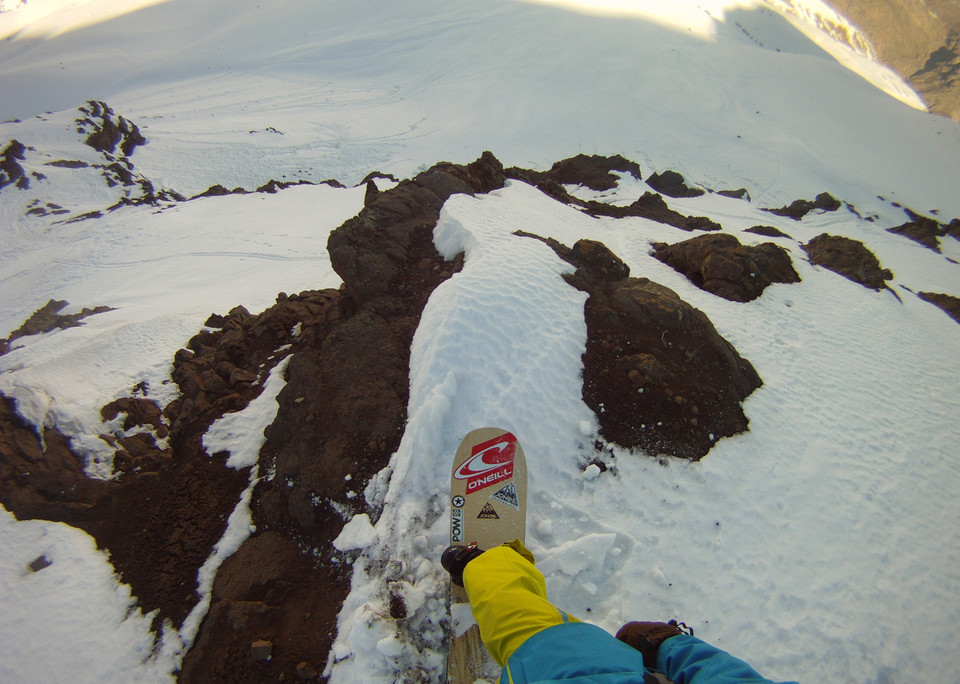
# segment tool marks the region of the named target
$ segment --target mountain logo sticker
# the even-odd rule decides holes
[[[519,500],[515,482],[510,482],[494,493],[490,498],[506,505],[515,510],[519,511]]]
[[[499,516],[494,508],[491,503],[487,502],[477,517],[479,519],[499,519]]]

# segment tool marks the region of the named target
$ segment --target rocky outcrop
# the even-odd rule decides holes
[[[926,292],[921,292],[917,295],[922,299],[939,307],[952,318],[960,324],[960,298],[950,295],[940,293]]]
[[[578,268],[566,280],[589,295],[584,311],[588,330],[583,373],[583,399],[597,415],[603,439],[625,447],[638,449],[652,456],[668,455],[697,461],[707,454],[718,439],[745,431],[749,425],[740,403],[763,382],[750,363],[719,335],[705,314],[680,299],[675,292],[647,279],[629,277],[629,268],[601,242],[580,239],[571,249],[553,240],[545,240],[561,257]]]
[[[340,605],[349,588],[349,568],[330,555],[332,543],[349,515],[366,510],[361,493],[370,477],[385,467],[398,446],[404,429],[408,397],[410,345],[423,308],[432,290],[462,267],[461,259],[446,263],[433,246],[433,230],[444,202],[452,193],[485,193],[504,185],[503,166],[487,152],[478,161],[466,166],[441,163],[390,190],[370,195],[363,210],[332,233],[327,243],[331,261],[345,284],[302,320],[287,372],[287,385],[278,397],[279,410],[261,453],[260,470],[276,474],[257,485],[251,507],[258,532],[224,563],[215,583],[211,610],[195,646],[185,659],[181,682],[208,681],[211,671],[229,680],[252,681],[293,675],[304,662],[313,670],[323,668],[331,642]],[[250,643],[265,638],[274,644],[271,660],[251,663]]]
[[[0,154],[0,190],[9,185],[13,185],[20,189],[28,189],[30,184],[23,168],[19,163],[25,159],[26,146],[16,140],[12,140]]]
[[[886,281],[893,278],[892,271],[882,268],[878,259],[860,242],[841,236],[833,236],[825,233],[813,238],[810,242],[803,246],[812,264],[822,266],[871,289],[880,290],[887,287]]]
[[[919,215],[907,208],[906,212],[911,220],[898,226],[887,229],[889,232],[907,237],[939,253],[941,252],[939,239],[949,235],[960,239],[960,219],[954,219],[950,224],[945,225],[931,218]]]
[[[821,210],[825,212],[830,212],[839,210],[843,206],[841,202],[825,192],[817,195],[814,201],[802,199],[796,200],[788,206],[764,209],[764,211],[777,215],[790,218],[798,221],[803,219],[810,212],[816,210]]]
[[[745,230],[745,232],[756,234],[766,237],[792,239],[791,236],[776,228],[771,226],[757,225]]]
[[[561,185],[580,185],[596,191],[606,191],[616,187],[619,179],[615,172],[628,173],[638,180],[642,179],[639,165],[619,155],[609,157],[598,155],[590,156],[581,154],[574,157],[557,162],[546,173],[513,167],[506,170],[507,176],[521,180],[544,190],[542,186]],[[546,192],[554,196],[553,192]]]
[[[101,152],[113,155],[119,146],[121,156],[126,157],[130,156],[136,147],[147,143],[137,125],[118,115],[105,103],[92,100],[78,110],[86,116],[76,119],[77,132],[86,135],[85,144]]]
[[[14,340],[24,336],[33,335],[58,329],[80,326],[84,318],[97,314],[112,311],[112,307],[98,306],[92,309],[86,307],[76,314],[60,314],[59,312],[68,305],[68,301],[51,299],[46,304],[31,315],[18,329],[14,331],[5,339],[0,339],[0,356],[10,351],[10,345]]]
[[[539,172],[512,167],[506,170],[507,175],[533,185],[546,194],[562,202],[580,207],[593,216],[606,216],[615,218],[634,217],[645,218],[689,231],[697,230],[710,231],[722,229],[720,225],[705,217],[686,216],[669,208],[659,193],[648,192],[628,206],[618,206],[594,200],[585,201],[573,196],[565,189],[564,185],[580,185],[598,191],[610,190],[617,186],[618,176],[613,172],[629,173],[641,181],[641,171],[639,165],[620,156],[608,157],[579,155],[571,159],[558,162],[548,172]]]
[[[662,173],[657,173],[653,174],[647,178],[647,184],[658,192],[674,198],[686,198],[702,196],[706,192],[702,189],[698,188],[692,188],[686,185],[685,180],[681,174],[675,171],[669,170]]]
[[[758,298],[766,287],[773,283],[795,283],[801,280],[794,269],[788,251],[772,243],[766,243],[756,246],[743,246],[735,236],[722,233],[703,235],[672,245],[660,243],[654,245],[653,256],[686,276],[689,280],[702,289],[732,301],[747,302]]]

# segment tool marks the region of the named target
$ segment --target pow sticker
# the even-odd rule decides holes
[[[485,505],[477,517],[479,519],[500,519],[493,506],[489,502],[485,504]]]
[[[454,478],[460,480],[466,480],[466,490],[468,495],[510,479],[513,475],[517,441],[512,433],[507,432],[495,438],[474,446],[471,451],[471,456],[459,466],[454,473]]]
[[[490,498],[506,505],[515,510],[519,510],[519,500],[516,485],[514,482],[510,482],[493,494]]]

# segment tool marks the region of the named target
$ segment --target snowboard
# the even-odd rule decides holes
[[[479,428],[466,435],[456,453],[451,476],[451,513],[450,544],[468,545],[475,542],[484,550],[515,539],[525,540],[526,468],[524,456],[516,437],[508,431],[497,428]],[[488,653],[482,642],[478,626],[474,622],[465,632],[457,628],[460,622],[473,622],[465,589],[451,583],[451,629],[447,662],[447,683],[452,684],[473,684],[476,680],[499,675],[500,668]]]

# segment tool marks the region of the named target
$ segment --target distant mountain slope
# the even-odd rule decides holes
[[[917,90],[932,111],[960,120],[960,2],[953,0],[827,0],[830,5],[847,17],[868,36],[876,49],[878,57],[897,71]]]

